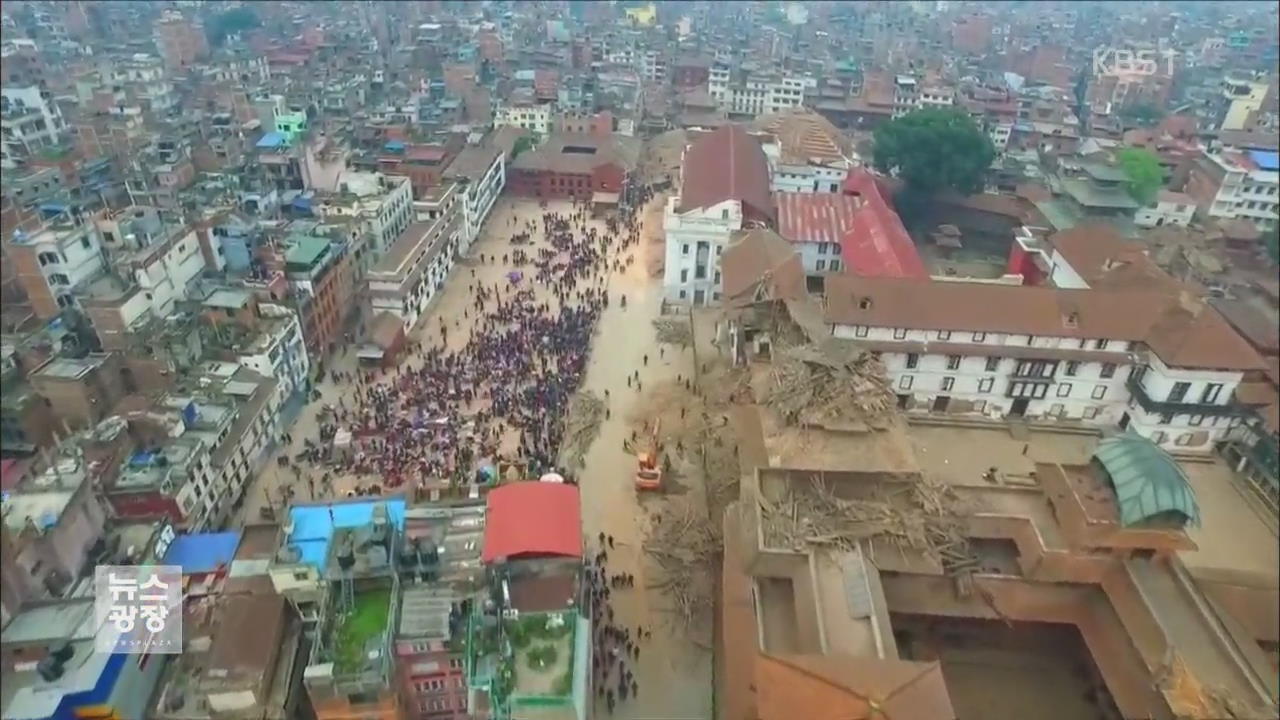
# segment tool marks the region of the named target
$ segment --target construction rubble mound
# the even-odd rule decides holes
[[[643,547],[645,553],[657,567],[658,571],[646,574],[653,579],[646,584],[648,588],[660,591],[671,603],[661,610],[670,614],[675,629],[701,647],[711,649],[711,636],[714,582],[721,541],[708,519],[705,511],[687,499],[681,499],[664,506],[654,517]]]
[[[862,431],[888,428],[896,412],[896,399],[882,363],[870,353],[850,349],[843,344],[832,342],[820,346],[802,345],[781,349],[777,352],[762,399],[762,403],[778,414],[787,425],[821,427],[833,430]]]
[[[683,348],[693,345],[693,334],[688,321],[669,318],[659,318],[652,321],[656,331],[657,342],[665,344],[676,345]]]
[[[587,390],[580,390],[571,398],[568,410],[566,424],[561,445],[559,461],[562,466],[574,470],[580,470],[584,465],[585,455],[598,434],[605,414],[605,405],[597,396]]]

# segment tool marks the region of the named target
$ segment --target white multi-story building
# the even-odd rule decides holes
[[[455,251],[459,254],[466,254],[479,233],[484,223],[505,186],[506,176],[505,154],[501,149],[488,145],[465,147],[444,172],[443,178],[459,183],[461,195],[462,215],[458,241]]]
[[[794,250],[800,254],[802,266],[807,276],[843,271],[842,246],[847,235],[854,230],[861,200],[853,196],[834,193],[814,193],[778,192],[774,195],[777,211],[779,236],[788,241]]]
[[[24,284],[29,295],[46,290],[55,300],[59,308],[67,308],[76,305],[76,293],[105,272],[106,262],[102,249],[101,234],[89,218],[70,212],[64,212],[34,232],[15,231],[10,250],[11,258],[17,253],[30,253],[40,274],[38,280],[32,272]],[[21,268],[30,266],[24,262],[19,269],[20,278],[25,274]]]
[[[507,126],[521,128],[545,136],[550,133],[552,120],[552,108],[551,104],[527,103],[521,102],[507,105],[498,109],[494,121],[494,128]]]
[[[454,263],[459,240],[461,222],[456,213],[451,216],[443,215],[435,219],[411,224],[396,242],[366,276],[366,292],[370,305],[370,318],[387,311],[400,319],[407,334],[411,331],[424,315],[431,302],[437,295]]]
[[[909,75],[897,75],[894,81],[894,94],[893,117],[899,117],[920,108],[919,82],[915,78]]]
[[[67,134],[66,125],[60,110],[47,91],[37,86],[25,87],[3,87],[0,91],[0,126],[3,130],[3,150],[7,161],[6,168],[11,168],[18,159],[26,157],[38,149],[59,144]]]
[[[849,340],[881,356],[901,405],[907,411],[1078,422],[1086,425],[1128,428],[1171,450],[1206,452],[1238,421],[1240,410],[1232,398],[1245,373],[1262,368],[1262,359],[1215,311],[1155,268],[1144,256],[1106,236],[1106,229],[1087,226],[1056,236],[1051,254],[1052,276],[1065,285],[1041,287],[837,276],[827,278],[825,316],[833,337]]]
[[[996,123],[990,127],[988,133],[993,145],[997,152],[1003,152],[1007,149],[1013,128],[1013,123]]]
[[[1184,192],[1195,198],[1200,209],[1211,218],[1252,220],[1263,232],[1274,232],[1280,220],[1280,169],[1275,152],[1248,151],[1242,152],[1205,152],[1192,164]]]
[[[752,227],[772,225],[775,214],[769,188],[768,163],[758,142],[737,125],[727,125],[698,139],[686,149],[682,162],[681,193],[669,199],[664,212],[664,228],[666,235],[666,257],[663,296],[672,303],[703,305],[718,302],[722,293],[720,260],[733,232]]]
[[[259,331],[249,344],[238,351],[238,362],[257,374],[276,380],[274,401],[282,407],[295,404],[309,390],[310,363],[297,313],[284,306],[265,303],[258,305]],[[272,437],[278,437],[284,430],[285,417],[290,413],[283,411],[275,419],[270,430]],[[215,295],[227,292],[249,294],[241,291],[219,290]],[[211,305],[206,298],[205,305]]]
[[[953,89],[948,87],[926,87],[919,93],[918,100],[918,106],[924,108],[929,107],[938,108],[942,108],[954,106],[955,102],[955,93]]]
[[[1146,207],[1139,208],[1135,215],[1135,224],[1142,227],[1155,227],[1167,225],[1188,226],[1193,218],[1196,207],[1193,199],[1182,193],[1162,190],[1158,194],[1156,199]]]
[[[709,71],[708,92],[721,108],[731,114],[756,116],[768,113],[777,113],[802,106],[806,87],[816,86],[816,80],[811,78],[787,76],[773,76],[765,74],[746,74],[736,77],[728,64],[724,62],[716,62]]]
[[[326,196],[313,207],[318,217],[327,220],[349,217],[360,218],[363,222],[362,230],[365,241],[362,245],[367,251],[356,252],[356,263],[358,274],[364,274],[413,221],[412,199],[413,193],[410,177],[368,172],[353,172],[344,170],[338,176],[337,193]]]

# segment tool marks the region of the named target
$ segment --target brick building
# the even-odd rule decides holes
[[[636,167],[640,142],[633,138],[615,135],[603,139],[589,135],[557,133],[553,135],[539,148],[521,154],[514,159],[511,165],[509,185],[516,196],[552,199],[574,198],[587,201],[596,193],[621,194],[630,174]]]
[[[311,354],[322,355],[330,344],[336,341],[349,314],[354,308],[354,274],[347,242],[322,237],[306,236],[295,238],[285,257],[285,270],[296,300],[307,348]]]

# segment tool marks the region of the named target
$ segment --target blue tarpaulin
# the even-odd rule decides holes
[[[1274,171],[1280,170],[1280,153],[1272,151],[1264,151],[1254,150],[1249,152],[1250,158],[1261,170]]]
[[[209,573],[215,571],[221,566],[228,567],[234,558],[242,534],[238,531],[216,533],[203,533],[177,536],[170,545],[161,564],[182,566],[183,575]]]
[[[389,152],[403,152],[406,146],[402,141],[389,141],[384,145],[384,149]]]

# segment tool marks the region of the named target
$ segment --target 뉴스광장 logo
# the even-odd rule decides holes
[[[133,654],[177,654],[182,652],[182,570],[180,566],[98,566],[95,570],[95,614],[98,630],[94,648],[99,652]]]

